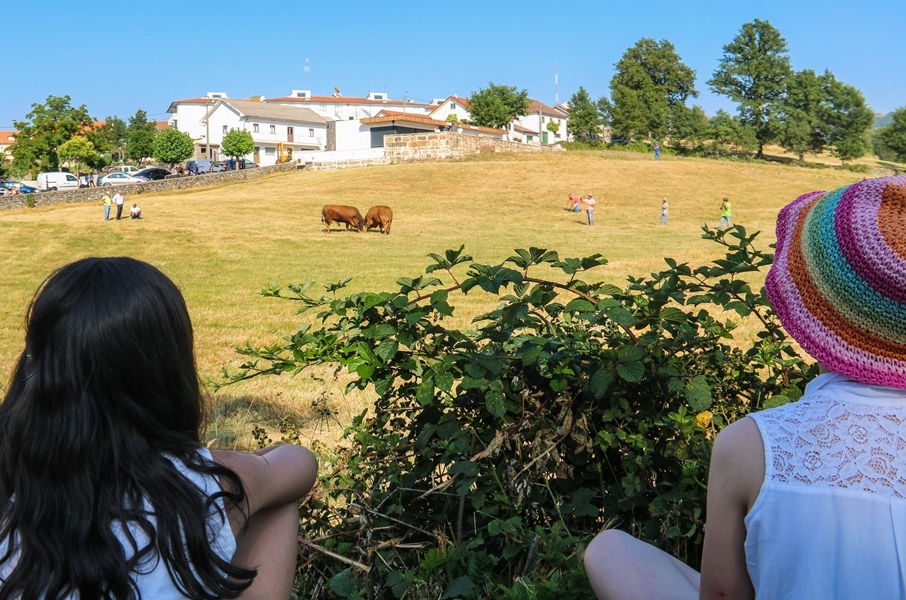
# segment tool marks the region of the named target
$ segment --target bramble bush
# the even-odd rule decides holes
[[[372,387],[378,398],[344,430],[349,446],[323,452],[320,490],[302,503],[304,529],[297,597],[574,599],[592,596],[579,558],[591,537],[606,526],[620,527],[697,567],[702,544],[707,470],[713,438],[722,427],[752,411],[797,399],[815,371],[795,353],[762,291],[753,290],[746,279],[774,259],[753,246],[755,236],[739,226],[723,231],[704,230],[704,237],[724,246],[725,258],[694,268],[667,258],[665,271],[628,279],[624,287],[587,281],[587,274],[608,264],[601,255],[561,259],[554,250],[522,248],[500,265],[477,264],[461,248],[432,255],[423,276],[398,279],[396,291],[338,294],[349,280],[328,285],[325,297],[312,296],[312,284],[265,288],[263,295],[299,302],[301,311],[318,310],[316,327],[304,326],[275,346],[238,349],[247,359],[237,371],[225,373],[227,383],[264,375],[297,374],[314,365],[332,364],[351,373],[350,389]],[[444,326],[454,312],[454,297],[478,290],[500,297],[497,307],[476,318],[470,332]],[[734,340],[735,319],[757,322],[756,335]],[[284,439],[299,439],[291,423],[286,423]]]

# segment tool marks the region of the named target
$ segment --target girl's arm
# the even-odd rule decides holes
[[[304,447],[290,444],[281,444],[260,450],[253,454],[220,450],[211,450],[214,461],[233,470],[239,477],[245,488],[247,497],[248,515],[252,516],[261,509],[278,506],[297,501],[310,491],[316,479],[318,467],[317,460],[311,451]]]
[[[764,452],[763,443],[756,422],[749,418],[744,418],[729,426],[720,433],[715,441],[712,454],[707,495],[707,520],[702,563],[700,599],[721,598],[754,599],[754,590],[747,571],[744,546],[746,534],[744,519],[756,499],[764,479]]]

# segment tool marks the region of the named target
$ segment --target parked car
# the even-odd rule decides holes
[[[137,178],[123,172],[116,171],[108,174],[100,178],[97,183],[98,186],[104,186],[123,185],[137,183],[141,183],[147,180]]]
[[[54,191],[68,189],[78,189],[80,186],[79,180],[75,175],[65,172],[44,172],[38,174],[37,181],[37,187],[43,191]]]
[[[242,163],[241,166],[234,165],[235,168],[247,169],[251,168],[255,168],[259,167],[259,165],[247,159],[242,159],[242,161],[236,161]],[[223,170],[229,170],[229,166],[230,160],[228,159],[226,160],[220,161],[220,165]]]
[[[0,181],[0,187],[8,193],[13,190],[17,190],[21,194],[36,193],[40,191],[33,187],[14,181]]]
[[[132,174],[134,177],[145,180],[162,180],[171,173],[167,168],[154,167],[146,168]]]
[[[130,165],[120,165],[111,168],[111,172],[122,172],[130,175],[134,175],[141,170],[138,167]]]
[[[201,160],[188,160],[185,166],[187,172],[193,172],[197,174],[220,172],[224,170],[219,163],[213,162],[209,160],[199,159]]]

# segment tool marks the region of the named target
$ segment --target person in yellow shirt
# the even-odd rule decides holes
[[[720,207],[721,215],[718,227],[718,231],[724,228],[724,227],[729,228],[733,227],[732,220],[732,208],[731,203],[728,198],[724,197]]]
[[[102,201],[104,205],[104,220],[107,221],[109,220],[110,214],[112,207],[113,202],[109,195],[106,192],[102,198]]]

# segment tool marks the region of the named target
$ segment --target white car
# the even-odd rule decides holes
[[[111,172],[121,172],[125,173],[129,175],[133,175],[141,170],[138,167],[130,165],[122,165],[118,166],[112,167]]]
[[[113,172],[100,178],[97,182],[97,186],[106,186],[123,185],[137,183],[143,183],[145,180],[137,178],[123,172]]]

